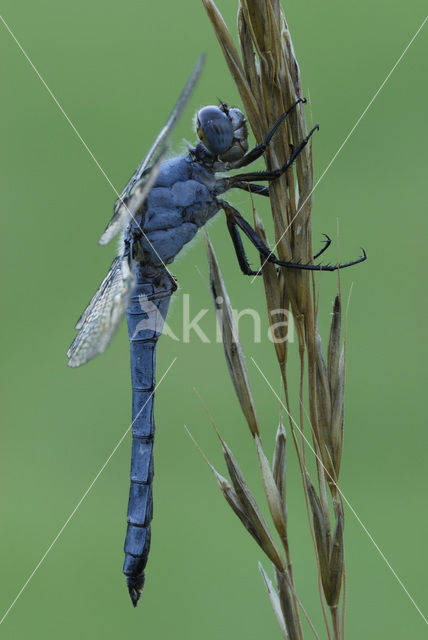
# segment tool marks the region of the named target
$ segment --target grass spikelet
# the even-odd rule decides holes
[[[247,82],[238,51],[235,46],[225,23],[215,4],[209,0],[202,0],[212,24],[234,80],[237,85],[241,95],[245,95],[246,109],[247,117],[250,113],[252,118],[256,120],[260,117],[257,103]]]
[[[259,437],[256,435],[255,440],[256,448],[264,490],[268,505],[275,527],[281,539],[286,543],[287,537],[287,530],[286,521],[281,498],[274,476],[268,461],[264,453]]]
[[[305,497],[306,511],[315,553],[314,584],[319,585],[320,600],[328,639],[342,640],[345,600],[341,596],[344,577],[344,515],[338,485],[343,445],[345,365],[345,354],[341,336],[341,309],[340,288],[334,302],[326,357],[317,321],[321,306],[313,272],[280,268],[262,260],[262,275],[268,318],[281,377],[290,432],[296,451]],[[222,440],[222,447],[232,486],[222,490],[234,510],[274,564],[277,590],[261,568],[272,606],[283,636],[292,640],[303,638],[301,611],[305,615],[315,636],[319,638],[296,593],[291,558],[291,547],[287,527],[292,516],[286,506],[286,433],[281,422],[274,441],[274,458],[271,466],[263,449],[261,431],[249,385],[243,352],[235,331],[231,306],[212,246],[208,243],[211,287],[217,310],[219,297],[225,301],[220,319],[225,353],[234,388],[253,437],[266,501],[274,526],[272,534],[231,453]],[[300,72],[286,18],[278,0],[239,0],[238,17],[239,49],[234,42],[213,0],[202,0],[241,98],[243,108],[257,143],[261,143],[270,127],[303,96]],[[274,241],[269,244],[263,224],[253,209],[255,230],[266,245],[284,261],[311,263],[313,255],[311,217],[313,184],[312,143],[301,145],[308,135],[304,104],[300,102],[289,113],[273,137],[264,154],[267,170],[283,166],[296,149],[302,149],[291,168],[269,184],[269,199],[272,213]],[[287,343],[287,327],[282,318],[274,317],[280,310],[284,317],[290,311],[293,316],[300,366],[298,397],[291,400],[289,393],[287,362],[290,347]],[[315,456],[316,484],[311,481],[307,467],[304,428],[306,405]],[[282,541],[281,551],[274,541],[275,534]]]
[[[328,347],[328,357],[327,362],[328,376],[330,387],[330,392],[333,398],[338,384],[339,368],[339,364],[341,353],[340,337],[341,333],[341,304],[340,297],[337,295],[335,299],[333,308]]]
[[[229,482],[210,465],[218,483],[219,488],[229,505],[248,531],[261,547],[261,540],[251,520],[248,516],[237,494]]]
[[[329,606],[336,606],[339,600],[340,592],[341,588],[344,559],[343,534],[343,514],[341,509],[338,514],[335,528],[333,534],[331,546],[329,586],[329,598],[326,598]]]
[[[269,324],[271,335],[280,367],[284,370],[287,356],[287,340],[288,336],[290,315],[289,314],[289,299],[285,287],[278,286],[278,278],[277,271],[274,265],[268,262],[263,264],[262,260],[262,274],[265,292]],[[256,214],[254,214],[254,227],[267,247],[269,246],[264,227],[262,222]]]
[[[274,453],[272,467],[273,476],[280,495],[285,516],[286,496],[286,448],[287,442],[285,429],[281,420],[278,427],[276,436]]]
[[[275,590],[273,585],[267,574],[263,568],[260,562],[259,565],[259,569],[263,578],[268,594],[269,599],[271,603],[274,614],[276,618],[281,631],[282,636],[285,640],[289,640],[290,637],[288,633],[284,616],[282,612],[281,604],[277,593]]]
[[[290,640],[298,640],[303,637],[295,599],[293,598],[292,589],[287,574],[276,569],[275,573],[278,586],[280,605],[287,624],[287,628]]]
[[[284,564],[282,559],[273,539],[268,526],[257,503],[252,494],[232,453],[216,429],[233,487],[226,478],[219,473],[209,461],[186,426],[185,428],[189,435],[216,478],[219,488],[229,505],[267,556],[278,569],[283,570]]]
[[[223,453],[232,483],[241,505],[246,516],[250,522],[257,536],[260,546],[276,567],[282,571],[284,568],[284,562],[276,546],[267,524],[263,516],[262,512],[252,494],[232,453],[224,441],[221,441]]]
[[[219,321],[227,364],[242,410],[247,420],[248,425],[253,436],[260,434],[254,402],[252,396],[244,357],[239,339],[238,331],[230,302],[212,245],[207,237],[207,251],[210,270],[210,284],[217,315]]]
[[[315,538],[317,550],[320,575],[326,599],[329,599],[330,589],[330,535],[329,524],[325,517],[322,505],[308,474],[306,476],[306,485],[310,503],[312,514]]]

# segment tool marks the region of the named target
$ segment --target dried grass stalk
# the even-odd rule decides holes
[[[316,557],[321,602],[329,638],[343,638],[340,618],[345,607],[340,595],[344,577],[343,510],[337,486],[343,446],[345,359],[341,335],[341,305],[339,292],[334,303],[326,362],[317,325],[318,301],[312,272],[289,269],[278,270],[268,262],[262,268],[269,322],[275,339],[275,351],[283,382],[287,413],[291,416],[287,379],[287,351],[286,332],[277,326],[271,312],[276,309],[292,310],[297,335],[301,369],[299,395],[296,403],[299,417],[297,430],[304,434],[304,382],[306,377],[307,401],[317,474],[316,487],[308,476],[304,439],[298,437],[294,421],[290,418],[290,429],[297,452]],[[221,441],[232,484],[221,489],[234,510],[274,564],[277,587],[276,591],[264,571],[262,573],[283,637],[303,639],[300,616],[303,609],[295,590],[287,530],[285,463],[286,441],[284,428],[281,423],[276,436],[274,460],[271,467],[263,450],[259,426],[251,393],[242,349],[236,334],[229,300],[212,247],[208,244],[213,299],[220,297],[226,302],[221,319],[225,354],[234,387],[254,440],[265,494],[275,530],[282,543],[284,556],[278,561],[279,552],[267,525],[231,453]],[[240,0],[238,14],[239,52],[214,2],[202,0],[240,95],[247,118],[258,144],[272,125],[302,94],[300,72],[286,19],[278,0]],[[275,250],[281,259],[306,262],[312,261],[311,215],[313,183],[312,146],[307,144],[287,173],[270,184],[269,192],[275,237]],[[265,154],[266,168],[276,168],[284,164],[291,151],[307,134],[304,106],[300,103],[289,115],[275,135]],[[254,227],[267,245],[263,224],[254,213]],[[330,608],[330,622],[325,608]]]
[[[279,536],[284,550],[284,559],[275,544],[273,536],[262,514],[262,510],[256,502],[232,453],[222,438],[218,435],[233,488],[211,467],[216,475],[221,491],[233,510],[273,564],[277,573],[279,599],[285,619],[287,630],[290,640],[303,638],[298,606],[299,602],[294,585],[288,542],[285,497],[285,448],[286,436],[283,427],[278,429],[275,462],[271,467],[264,452],[260,438],[250,427],[256,448],[265,495],[276,531]],[[250,395],[244,357],[240,343],[238,330],[234,323],[230,302],[212,245],[208,239],[207,244],[208,259],[210,267],[210,282],[214,303],[218,304],[219,294],[225,307],[219,318],[222,325],[223,344],[230,374],[244,414],[247,418],[248,406],[240,400]],[[230,357],[232,351],[240,357]]]

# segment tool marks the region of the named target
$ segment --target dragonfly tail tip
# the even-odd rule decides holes
[[[127,584],[129,593],[132,603],[135,609],[140,598],[144,583],[144,577],[139,576],[137,577],[127,577]]]

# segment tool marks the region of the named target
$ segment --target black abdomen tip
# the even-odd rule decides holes
[[[135,577],[126,577],[129,594],[133,605],[135,607],[136,607],[140,597],[144,585],[145,577],[143,573],[142,575]]]

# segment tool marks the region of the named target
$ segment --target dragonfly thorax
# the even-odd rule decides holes
[[[238,160],[245,154],[248,149],[246,119],[242,111],[237,108],[229,108],[224,102],[219,106],[208,106],[204,107],[197,113],[196,122],[196,127],[198,136],[205,147],[213,155],[219,157],[222,162],[230,162]]]

